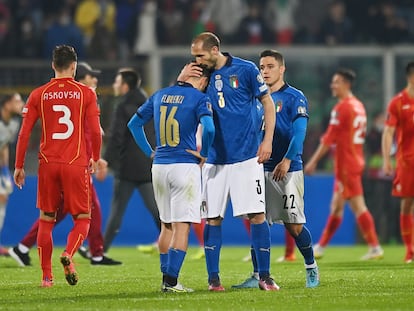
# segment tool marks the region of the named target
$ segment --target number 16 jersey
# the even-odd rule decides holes
[[[332,110],[328,129],[322,137],[321,142],[325,145],[335,145],[335,172],[336,176],[341,175],[345,172],[350,173],[361,174],[364,168],[365,162],[363,149],[363,145],[365,141],[366,129],[366,114],[364,106],[357,98],[352,96],[344,99],[337,103]]]

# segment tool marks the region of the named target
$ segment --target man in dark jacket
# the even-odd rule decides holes
[[[109,166],[114,171],[114,190],[110,214],[106,226],[104,237],[104,251],[107,252],[120,228],[125,211],[134,189],[138,190],[147,208],[153,217],[160,230],[160,224],[159,215],[154,196],[151,178],[151,169],[152,161],[139,149],[127,127],[127,123],[137,110],[145,101],[147,97],[145,93],[140,87],[141,80],[139,74],[131,68],[118,71],[115,81],[113,85],[116,95],[122,96],[119,103],[116,107],[112,121],[106,150],[103,158],[107,161]],[[154,144],[154,129],[151,123],[145,129],[149,142]]]

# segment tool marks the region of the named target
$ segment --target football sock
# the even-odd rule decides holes
[[[412,214],[400,214],[400,231],[402,240],[408,252],[412,252],[413,250],[412,240],[413,224],[413,219]]]
[[[43,274],[43,278],[51,278],[52,274],[52,259],[53,243],[52,232],[54,227],[55,221],[48,221],[41,219],[39,221],[39,227],[37,236],[37,240],[39,259],[42,268]]]
[[[168,255],[168,261],[166,274],[173,277],[177,279],[185,257],[186,256],[186,252],[182,250],[171,248],[169,248]],[[176,284],[172,284],[170,285],[174,285]]]
[[[251,228],[249,219],[244,218],[243,221],[243,223],[247,232],[250,237],[251,235]]]
[[[213,226],[206,223],[204,230],[204,244],[206,263],[209,283],[212,280],[219,278],[219,260],[222,242],[222,238],[221,225],[217,226]]]
[[[294,254],[295,248],[295,239],[285,228],[285,257],[288,257]]]
[[[194,232],[200,246],[203,246],[204,244],[204,239],[203,237],[204,233],[204,229],[205,223],[203,219],[202,222],[200,224],[196,223],[193,223],[192,226]]]
[[[30,248],[34,246],[36,243],[38,230],[39,228],[39,219],[35,221],[29,231],[24,237],[21,241],[20,243]]]
[[[315,261],[313,251],[311,234],[310,233],[306,226],[303,226],[301,233],[295,238],[295,241],[298,248],[304,258],[305,263],[306,265],[310,265],[314,263]]]
[[[268,224],[265,220],[262,224],[251,224],[251,228],[252,244],[256,255],[258,271],[261,278],[269,276],[270,274],[269,269],[270,271],[270,229]]]
[[[370,212],[368,210],[358,216],[357,221],[357,223],[365,241],[366,241],[369,246],[374,247],[378,246],[379,244],[374,221],[372,216]]]
[[[160,269],[163,274],[167,272],[168,258],[168,253],[160,253]]]
[[[21,243],[19,243],[17,247],[18,247],[19,251],[24,254],[29,253],[30,249],[30,248],[25,245]]]
[[[256,255],[253,245],[251,245],[251,249],[250,250],[251,254],[251,258],[253,266],[253,271],[254,273],[258,273],[258,267]]]
[[[329,215],[328,219],[321,237],[318,243],[320,246],[325,247],[329,242],[340,225],[342,221],[342,217],[338,217],[331,215]]]
[[[82,244],[85,238],[88,234],[89,229],[90,225],[90,219],[88,218],[81,218],[77,219],[74,219],[74,225],[67,238],[66,252],[70,254],[71,257],[76,253],[78,249]]]

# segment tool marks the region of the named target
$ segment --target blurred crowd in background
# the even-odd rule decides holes
[[[50,52],[55,45],[63,41],[74,46],[78,52],[80,58],[107,60],[126,60],[135,55],[150,53],[155,47],[171,45],[187,45],[195,34],[205,31],[212,31],[218,34],[225,44],[246,45],[272,44],[283,45],[351,45],[365,44],[373,45],[404,44],[414,40],[414,6],[412,0],[286,0],[62,0],[0,0],[0,58],[50,58]]]

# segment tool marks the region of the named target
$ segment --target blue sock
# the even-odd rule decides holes
[[[175,278],[178,278],[179,273],[186,255],[186,252],[178,249],[170,248],[169,247],[168,256],[168,263],[167,267],[166,274]]]
[[[257,264],[259,275],[261,278],[266,277],[270,275],[270,231],[268,223],[266,221],[261,224],[251,224],[251,229],[252,243],[254,250],[256,254]]]
[[[168,258],[168,254],[163,253],[165,254],[160,253],[160,269],[163,274],[165,274],[167,270]]]
[[[258,266],[257,262],[256,253],[254,249],[253,245],[251,245],[251,250],[250,248],[251,254],[251,258],[253,266],[253,271],[254,273],[258,273]]]
[[[303,256],[305,261],[306,266],[307,265],[311,265],[315,262],[314,257],[312,245],[312,240],[311,235],[309,231],[306,226],[303,226],[303,228],[301,232],[295,239],[296,244],[299,250]]]
[[[222,237],[221,226],[213,226],[206,223],[204,230],[204,244],[206,263],[208,275],[208,281],[219,278],[219,260],[222,242]]]

